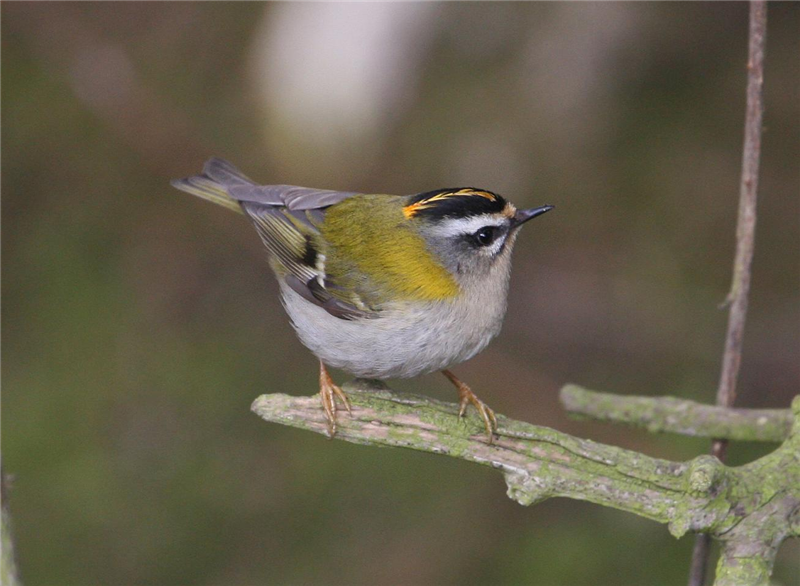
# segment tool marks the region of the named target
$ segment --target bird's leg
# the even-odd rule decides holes
[[[461,381],[449,370],[443,370],[442,372],[457,388],[460,400],[459,417],[464,417],[468,404],[472,404],[476,409],[482,418],[486,429],[488,442],[492,443],[494,433],[497,429],[497,421],[494,411],[476,396],[466,384]]]
[[[334,383],[322,361],[320,361],[320,395],[324,412],[328,423],[329,438],[333,438],[336,432],[336,410],[337,412],[336,399],[337,396],[341,399],[348,412],[352,415],[351,405],[346,395],[341,388]]]

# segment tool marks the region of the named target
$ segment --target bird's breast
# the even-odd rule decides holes
[[[470,289],[448,299],[434,301],[396,300],[391,303],[374,318],[345,320],[334,317],[321,308],[310,303],[287,287],[283,287],[284,304],[301,341],[325,363],[364,378],[408,378],[442,369],[469,359],[482,350],[500,331],[506,308],[506,285],[500,281],[491,285]]]

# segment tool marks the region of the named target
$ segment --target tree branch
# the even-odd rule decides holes
[[[553,497],[569,497],[623,510],[666,524],[677,538],[688,531],[705,532],[727,540],[778,544],[791,533],[790,513],[800,506],[800,463],[796,456],[800,443],[800,397],[794,401],[795,419],[793,431],[776,451],[744,467],[726,468],[716,457],[705,455],[683,464],[654,458],[636,452],[583,439],[498,415],[498,436],[492,444],[487,443],[483,423],[472,411],[466,420],[458,419],[458,406],[415,395],[394,392],[375,382],[358,380],[344,386],[352,405],[352,415],[340,410],[336,439],[366,445],[402,447],[459,458],[503,471],[510,497],[525,506]],[[318,397],[295,397],[277,394],[260,396],[251,407],[263,419],[327,435],[327,424]],[[782,516],[748,521],[766,513],[768,504],[782,502]]]
[[[737,409],[706,405],[687,400],[670,397],[659,397],[623,396],[588,390],[576,385],[565,385],[560,392],[561,403],[568,412],[577,416],[614,423],[623,423],[645,428],[650,432],[669,432],[698,437],[721,438],[748,441],[760,441],[781,442],[787,438],[792,424],[792,415],[790,409]]]
[[[747,104],[737,231],[737,242],[732,284],[729,295],[730,309],[721,376],[717,396],[717,404],[729,407],[734,403],[741,356],[743,335],[748,305],[756,219],[756,209],[763,107],[762,98],[764,47],[766,34],[766,2],[762,0],[753,0],[750,5],[750,31],[748,71]]]

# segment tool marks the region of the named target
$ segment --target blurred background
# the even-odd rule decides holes
[[[259,238],[243,218],[170,188],[169,179],[196,173],[210,155],[226,157],[259,182],[401,194],[471,184],[500,192],[524,208],[551,202],[558,208],[524,232],[516,248],[507,325],[488,350],[455,370],[499,413],[665,458],[685,460],[708,451],[710,442],[568,420],[557,402],[557,391],[568,381],[619,394],[672,395],[713,403],[728,313],[718,308],[730,287],[743,131],[748,7],[744,2],[676,4],[601,3],[383,4],[227,3],[2,3],[2,284],[3,466],[14,478],[11,502],[21,574],[25,584],[554,584],[684,584],[694,538],[673,539],[663,526],[620,512],[560,498],[526,509],[508,499],[498,473],[444,457],[355,446],[263,422],[249,412],[251,400],[265,391],[307,395],[317,392],[317,363],[297,340],[282,310]],[[800,381],[800,51],[800,4],[776,3],[769,6],[763,151],[756,253],[738,406],[787,407]],[[392,385],[447,400],[456,396],[444,377],[429,376]],[[785,543],[774,574],[779,583],[796,583],[800,546]],[[772,449],[770,445],[734,444],[729,462],[742,464]]]

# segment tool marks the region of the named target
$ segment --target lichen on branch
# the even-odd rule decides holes
[[[788,409],[740,409],[700,404],[693,401],[667,397],[624,396],[588,390],[576,385],[565,385],[560,392],[561,403],[568,412],[575,416],[616,423],[623,423],[645,428],[651,432],[670,432],[689,436],[749,441],[781,442],[787,438],[792,424],[792,412]]]
[[[463,420],[457,416],[459,406],[416,395],[395,392],[369,381],[356,381],[344,386],[352,405],[352,415],[340,410],[336,439],[366,445],[403,447],[462,459],[501,470],[504,475],[510,497],[525,506],[553,497],[569,497],[623,510],[666,524],[676,538],[690,531],[708,533],[726,541],[738,536],[752,543],[777,543],[794,534],[792,511],[800,506],[800,397],[794,401],[794,426],[784,443],[774,452],[750,464],[729,469],[713,456],[704,455],[687,462],[673,462],[580,438],[498,415],[498,434],[491,444],[486,440],[482,421],[473,413]],[[326,434],[327,425],[318,397],[295,397],[277,394],[260,396],[251,409],[265,420]],[[769,521],[761,517],[769,512]]]

